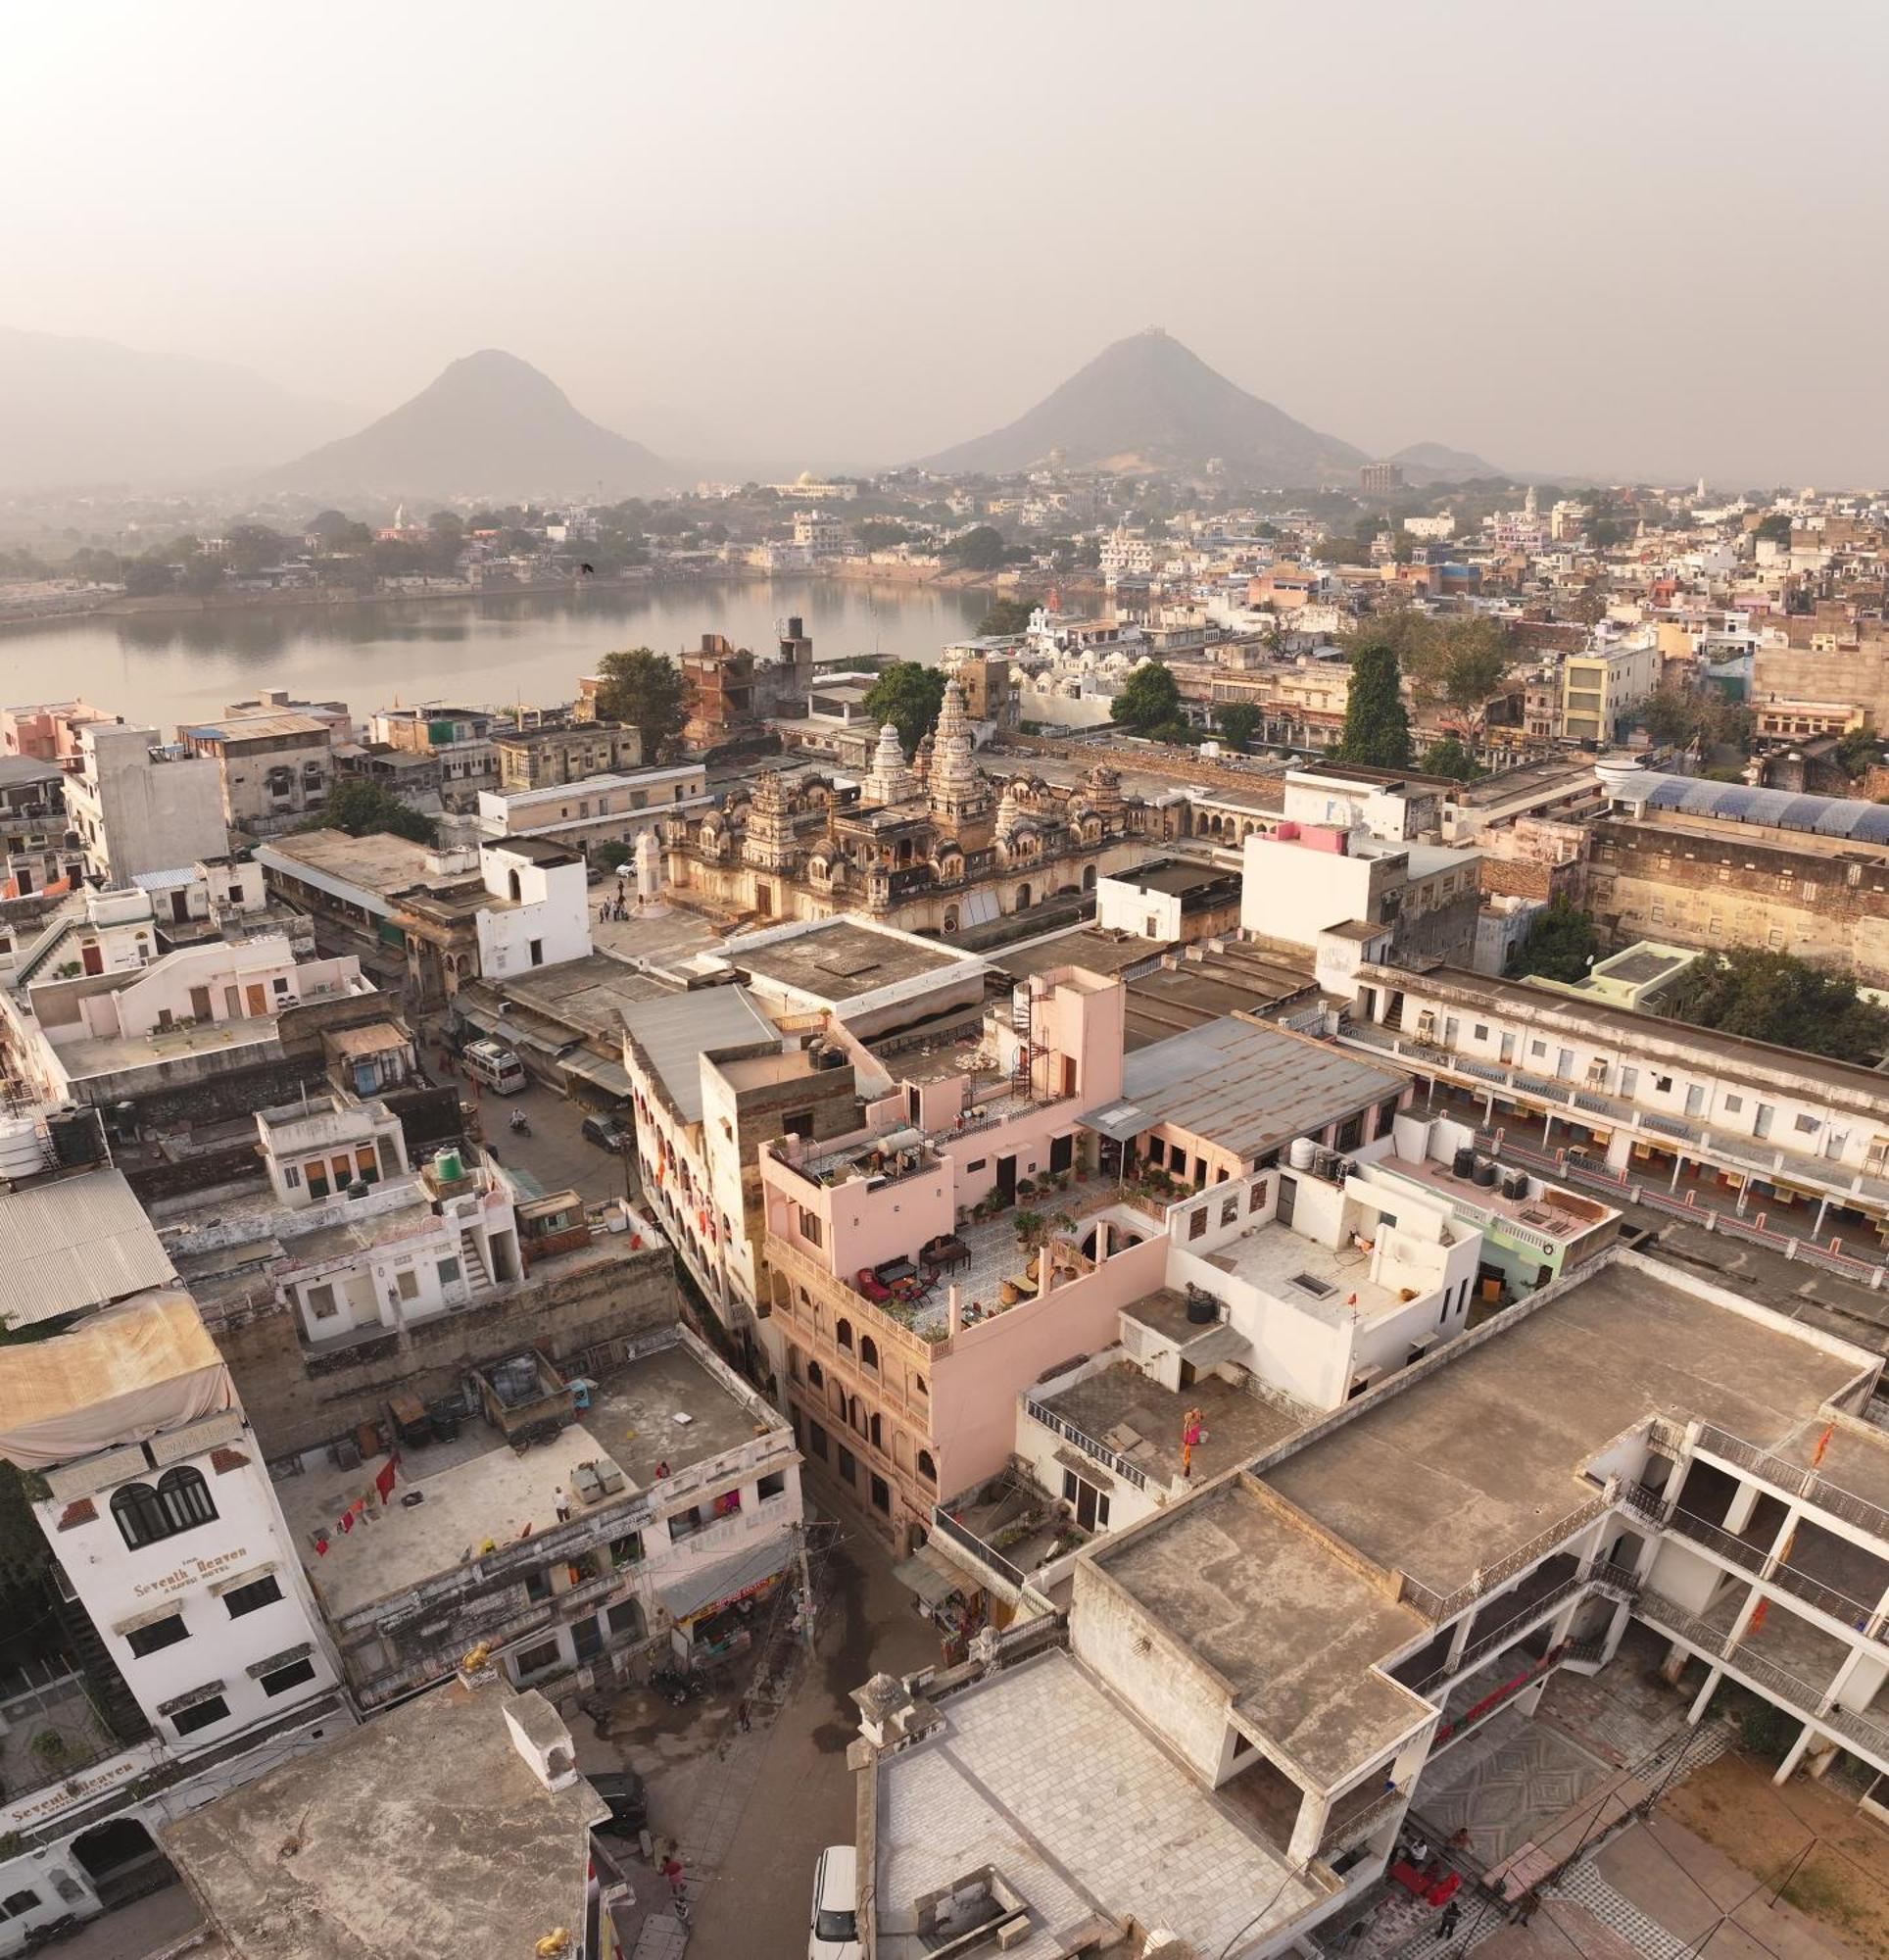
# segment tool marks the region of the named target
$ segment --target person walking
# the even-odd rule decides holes
[[[1460,1907],[1453,1898],[1445,1906],[1438,1921],[1435,1931],[1435,1936],[1446,1941],[1453,1936],[1460,1921]]]
[[[560,1485],[555,1493],[556,1515],[559,1523],[568,1522],[571,1514],[570,1502],[567,1491]]]
[[[736,1714],[740,1729],[744,1733],[750,1732],[751,1726],[750,1702],[745,1695],[738,1703]]]

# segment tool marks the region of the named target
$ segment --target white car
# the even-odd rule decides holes
[[[813,1891],[808,1960],[860,1960],[861,1950],[857,1930],[856,1895],[857,1876],[855,1848],[848,1843],[825,1848],[818,1861]]]

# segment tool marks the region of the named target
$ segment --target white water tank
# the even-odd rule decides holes
[[[46,1167],[36,1123],[31,1117],[18,1116],[0,1119],[0,1180],[16,1180],[35,1175]]]
[[[1287,1162],[1292,1169],[1306,1171],[1313,1169],[1317,1158],[1319,1148],[1312,1138],[1300,1137],[1292,1140],[1288,1148]]]

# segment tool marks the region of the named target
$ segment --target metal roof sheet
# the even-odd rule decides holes
[[[121,1171],[105,1168],[13,1191],[0,1200],[0,1322],[19,1329],[102,1305],[153,1288],[175,1284],[177,1277],[169,1255]]]
[[[704,989],[625,1006],[622,1017],[625,1031],[649,1059],[671,1102],[686,1123],[700,1123],[703,1111],[699,1059],[703,1053],[780,1037],[773,1023],[760,1011],[745,988],[733,986]]]
[[[1229,1018],[1212,1021],[1134,1053],[1126,1058],[1122,1099],[1082,1117],[1084,1125],[1120,1140],[1169,1122],[1245,1158],[1296,1135],[1317,1133],[1334,1120],[1399,1091],[1408,1078],[1402,1071],[1366,1062],[1345,1051],[1273,1027]]]
[[[1889,843],[1889,809],[1862,799],[1825,797],[1697,779],[1668,776],[1647,785],[1645,800],[1647,808],[1836,837],[1851,837],[1872,843]]]

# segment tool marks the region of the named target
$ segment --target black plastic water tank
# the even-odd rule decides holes
[[[1476,1163],[1476,1154],[1474,1149],[1466,1146],[1455,1150],[1452,1161],[1452,1174],[1459,1179],[1466,1179],[1472,1176]]]

